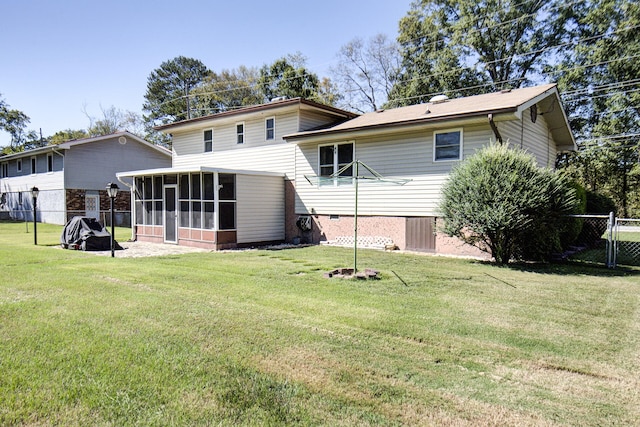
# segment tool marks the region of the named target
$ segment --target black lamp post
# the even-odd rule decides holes
[[[36,186],[32,187],[31,192],[33,203],[33,215],[34,237],[34,245],[37,245],[37,217],[36,212],[37,199],[39,194],[39,190]]]
[[[114,257],[114,199],[116,198],[119,188],[117,184],[113,183],[109,183],[106,188],[107,193],[110,199],[110,209],[111,213],[110,217],[111,221],[111,257]]]

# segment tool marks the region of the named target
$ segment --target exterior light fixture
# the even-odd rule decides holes
[[[37,245],[37,217],[36,212],[37,200],[39,193],[39,189],[35,186],[31,188],[31,192],[33,203],[33,214],[34,236],[34,245]]]
[[[110,199],[110,210],[111,232],[111,257],[114,257],[114,244],[115,240],[114,235],[114,199],[116,198],[119,188],[117,184],[113,183],[108,183],[106,189],[107,194]]]

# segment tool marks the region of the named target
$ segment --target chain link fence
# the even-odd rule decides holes
[[[613,233],[614,248],[613,249],[613,265],[631,265],[640,266],[640,219],[616,218]]]
[[[581,227],[581,231],[573,244],[568,248],[567,257],[568,260],[610,266],[610,261],[612,248],[611,215],[571,215],[579,222]]]
[[[610,215],[577,215],[571,216],[581,222],[582,230],[573,245],[569,248],[567,259],[574,261],[598,264],[613,268],[619,265],[640,266],[640,219],[616,218],[612,212]]]
[[[44,218],[44,222],[58,223],[64,220],[66,214],[66,222],[75,216],[87,216],[87,212],[83,210],[69,210],[65,211],[45,210],[37,209],[37,219],[40,223],[47,214],[60,214],[55,217],[60,218],[56,221],[48,221]],[[15,209],[10,211],[0,211],[0,219],[5,220],[33,222],[33,210],[29,209]],[[131,211],[118,210],[114,210],[114,226],[131,228]],[[103,226],[107,227],[111,226],[111,210],[100,210],[97,214],[97,219]]]

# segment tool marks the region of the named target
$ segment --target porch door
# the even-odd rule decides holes
[[[95,218],[96,220],[100,220],[100,196],[96,194],[85,194],[85,216],[88,217]]]
[[[168,243],[177,243],[177,201],[177,186],[174,185],[164,186],[164,227],[165,225],[164,234],[164,241]]]

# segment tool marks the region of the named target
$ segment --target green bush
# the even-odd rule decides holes
[[[588,190],[586,193],[586,212],[589,214],[594,214],[607,215],[611,212],[616,212],[616,207],[614,201],[609,197],[605,195],[592,191]]]
[[[550,254],[560,249],[560,235],[566,227],[565,215],[575,212],[577,203],[574,190],[565,178],[554,172],[538,167],[533,157],[521,150],[502,145],[489,145],[470,157],[453,170],[444,188],[440,209],[444,220],[443,231],[450,236],[454,236],[491,254],[497,264],[505,264],[511,259],[547,259]]]

